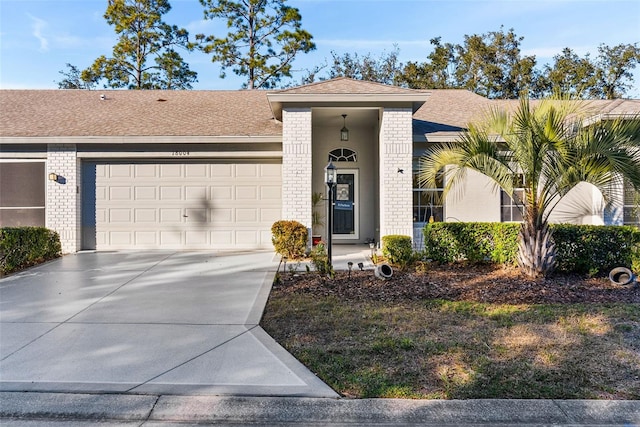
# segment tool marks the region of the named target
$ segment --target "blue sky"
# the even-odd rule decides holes
[[[399,46],[401,62],[425,60],[431,49],[429,39],[440,36],[443,42],[462,43],[464,35],[478,34],[499,30],[501,25],[524,37],[522,44],[523,54],[535,54],[539,65],[548,62],[565,47],[570,47],[581,56],[589,52],[595,57],[598,44],[640,43],[640,0],[463,0],[289,0],[289,4],[300,9],[304,28],[313,35],[318,50],[299,57],[294,64],[295,69],[308,69],[331,58],[331,50],[340,53],[352,52],[379,54],[392,51],[395,45]],[[103,18],[107,0],[0,0],[0,88],[56,88],[66,62],[82,68],[89,66],[100,55],[110,56],[115,40],[115,33]],[[172,11],[164,17],[167,23],[185,27],[191,33],[219,34],[226,31],[224,22],[203,20],[203,9],[198,0],[171,0]],[[229,71],[227,79],[219,79],[219,68],[205,53],[186,53],[182,54],[199,77],[194,89],[239,89],[243,81]],[[640,70],[636,69],[634,87],[629,95],[640,99]],[[301,72],[294,75],[298,82]]]

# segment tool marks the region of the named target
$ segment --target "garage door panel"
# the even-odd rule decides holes
[[[182,222],[182,209],[178,208],[167,208],[165,209],[160,209],[160,223],[164,225],[169,225],[178,224]]]
[[[134,195],[136,200],[157,200],[157,188],[148,186],[134,186]]]
[[[111,222],[121,222],[130,223],[132,220],[131,210],[129,209],[111,209],[109,212],[109,217]]]
[[[109,176],[112,178],[131,178],[132,176],[133,165],[125,165],[119,164],[121,165],[112,165],[109,169]]]
[[[263,164],[259,165],[260,171],[260,177],[269,178],[276,178],[279,182],[281,175],[281,169],[282,169],[280,164]]]
[[[274,200],[281,201],[281,187],[277,186],[262,186],[260,189],[260,200]]]
[[[145,163],[117,164],[98,164],[88,165],[95,168],[96,174],[95,192],[96,248],[100,250],[131,249],[139,248],[152,249],[206,249],[271,248],[271,225],[281,217],[281,165],[266,163],[193,163],[149,164]]]
[[[96,222],[99,223],[106,223],[107,221],[107,209],[97,209],[96,212]]]
[[[185,211],[185,222],[193,224],[194,223],[206,224],[209,222],[207,212],[208,214],[208,209],[204,208],[186,208]]]
[[[135,177],[152,177],[152,178],[157,176],[157,165],[149,164],[139,164],[134,166],[134,171]]]
[[[236,200],[257,200],[258,191],[256,186],[235,186],[235,194]]]
[[[206,186],[189,186],[185,188],[185,200],[190,201],[207,201],[207,190]]]
[[[106,248],[110,247],[109,240],[108,242],[107,236],[107,232],[100,231],[96,231],[96,244],[98,249]]]
[[[186,238],[185,244],[189,247],[194,248],[205,247],[208,243],[208,233],[205,231],[187,231],[185,234],[185,240]]]
[[[258,220],[257,209],[238,208],[240,209],[236,209],[236,222],[255,222]]]
[[[240,164],[236,166],[236,177],[239,178],[258,178],[258,165],[252,164]]]
[[[211,200],[215,201],[218,200],[233,200],[233,186],[229,185],[225,186],[220,186],[216,185],[211,187]]]
[[[135,242],[135,246],[142,248],[145,247],[150,247],[152,248],[158,246],[157,232],[153,231],[138,231],[134,233]]]
[[[140,223],[157,223],[157,210],[152,208],[139,208],[135,210],[135,222]]]
[[[199,178],[207,178],[209,174],[209,165],[205,164],[187,164],[185,167],[185,176],[190,178],[194,177]]]
[[[160,188],[160,199],[163,200],[178,200],[176,201],[182,200],[182,187],[172,186],[164,186]]]
[[[235,233],[236,240],[236,244],[241,245],[257,245],[259,242],[259,232],[254,230],[237,230]]]
[[[132,243],[132,232],[128,231],[112,231],[108,233],[109,243],[114,246],[130,246]]]
[[[160,178],[178,178],[182,176],[182,170],[183,164],[161,164],[160,167]]]
[[[260,221],[264,223],[271,224],[281,219],[280,217],[281,213],[280,209],[274,208],[268,209],[270,208],[264,208],[260,209]]]
[[[97,200],[101,201],[103,200],[107,200],[107,193],[108,189],[105,187],[96,187],[96,191],[95,196]]]
[[[216,164],[211,166],[211,178],[233,178],[233,165],[229,164]]]
[[[119,187],[110,187],[108,194],[109,195],[109,199],[114,200],[131,200],[132,188],[127,186],[121,186]]]
[[[164,231],[160,231],[160,245],[167,248],[178,248],[183,245],[182,238],[182,232],[178,230],[166,230]]]

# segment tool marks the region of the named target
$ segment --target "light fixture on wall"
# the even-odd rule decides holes
[[[340,140],[343,141],[348,141],[349,139],[349,131],[347,127],[346,129],[346,119],[347,115],[346,114],[342,114],[343,120],[343,127],[340,132]]]
[[[58,176],[56,173],[49,173],[48,178],[51,181],[55,181],[57,182],[59,177]]]

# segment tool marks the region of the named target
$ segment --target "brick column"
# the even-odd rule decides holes
[[[412,185],[412,155],[413,151],[412,112],[411,108],[385,108],[383,112],[380,131],[380,158],[379,162],[380,192],[380,236],[395,234],[413,237],[413,227],[412,206],[413,202]]]
[[[47,180],[46,197],[46,227],[59,232],[63,253],[76,252],[80,247],[80,234],[79,229],[80,213],[80,198],[77,191],[78,187],[79,167],[77,160],[75,144],[49,144],[47,159],[47,175],[53,172],[59,176],[58,182]]]
[[[289,220],[295,220],[305,225],[310,229],[312,225],[312,208],[311,204],[312,186],[312,116],[310,108],[284,108],[283,113],[283,143],[282,188],[283,194],[282,219]]]

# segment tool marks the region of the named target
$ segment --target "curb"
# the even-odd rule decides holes
[[[625,426],[640,425],[640,401],[562,400],[449,400],[364,399],[360,400],[309,398],[141,395],[123,394],[85,394],[1,392],[0,397],[0,419],[10,420],[102,421],[126,421],[164,423],[254,424],[375,425],[413,425],[486,426],[490,425]]]

